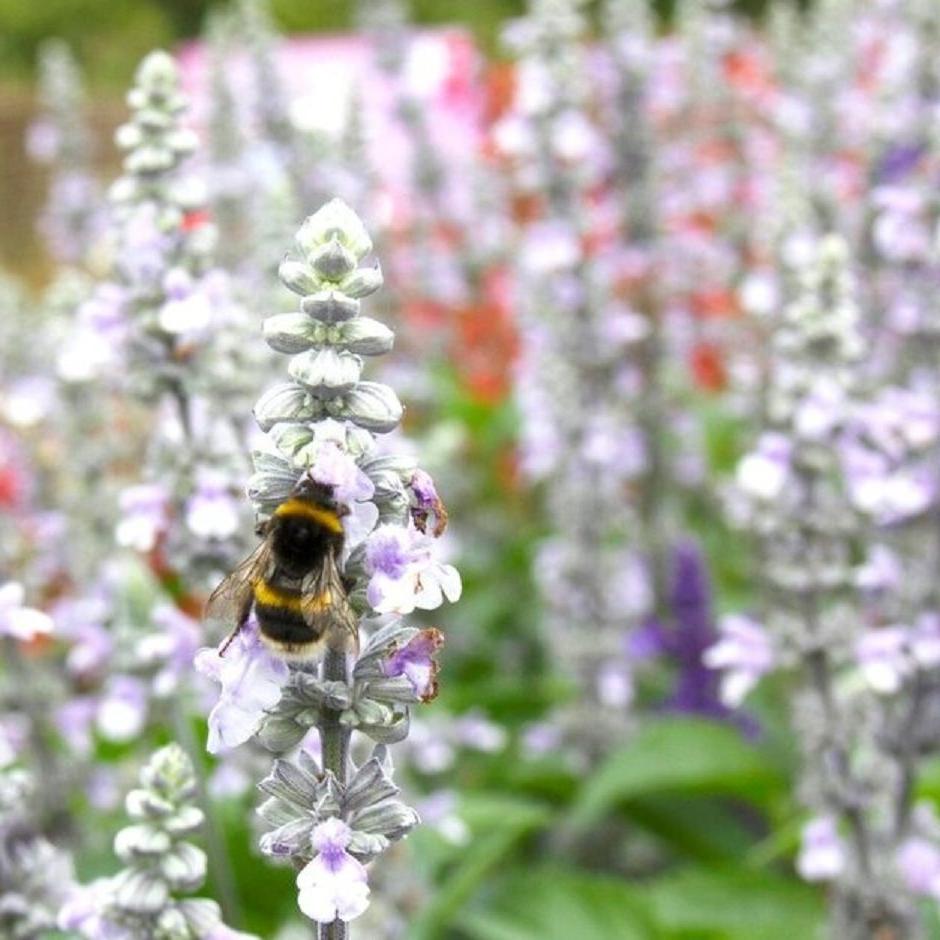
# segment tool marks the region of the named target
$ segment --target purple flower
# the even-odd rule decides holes
[[[905,176],[916,167],[926,152],[926,147],[922,144],[903,143],[894,145],[884,154],[876,171],[877,184],[892,183]]]
[[[98,705],[96,723],[99,733],[108,740],[121,743],[129,741],[136,737],[144,727],[148,706],[148,690],[144,681],[135,677],[117,675],[111,677],[105,687],[103,695]]]
[[[346,851],[352,837],[352,831],[340,818],[332,817],[317,825],[313,830],[311,838],[317,856],[305,866],[297,876],[296,883],[299,890],[298,905],[304,914],[321,924],[328,924],[338,919],[348,922],[361,915],[368,906],[369,889],[365,867]]]
[[[142,484],[124,490],[120,495],[119,502],[121,513],[121,519],[114,534],[119,545],[141,552],[151,551],[155,546],[159,536],[165,529],[167,520],[168,496],[165,488],[160,484]]]
[[[501,751],[506,745],[507,735],[505,729],[491,721],[479,710],[472,710],[453,720],[452,728],[456,742],[464,746],[481,752],[494,753]]]
[[[106,369],[115,365],[128,333],[128,324],[126,310],[127,294],[124,288],[110,281],[98,285],[91,297],[78,308],[75,328],[57,356],[57,372],[66,382],[87,382],[102,374]]]
[[[21,584],[12,581],[0,585],[0,635],[5,635],[24,642],[29,642],[38,636],[51,634],[54,626],[52,619],[41,611],[23,606],[25,593]]]
[[[803,828],[801,848],[796,863],[797,870],[801,877],[808,881],[823,881],[835,879],[843,872],[846,862],[846,852],[833,818],[829,817],[819,817],[809,821]]]
[[[470,832],[468,826],[460,817],[457,812],[457,799],[451,791],[445,790],[438,790],[427,796],[417,807],[423,823],[434,828],[445,839],[453,845],[464,845],[470,840]]]
[[[374,493],[374,484],[356,463],[354,459],[332,441],[326,440],[318,448],[315,462],[309,473],[312,479],[319,483],[331,487],[335,499],[340,503],[348,506],[371,499]]]
[[[709,574],[702,554],[693,542],[684,542],[674,551],[670,602],[675,629],[666,636],[667,651],[679,666],[676,686],[666,706],[679,711],[718,717],[727,716],[727,708],[720,700],[718,692],[718,676],[703,661],[704,652],[716,641],[716,632],[713,620]]]
[[[899,691],[914,665],[909,649],[908,640],[908,627],[893,626],[870,631],[857,642],[855,651],[858,664],[866,681],[875,692],[882,694],[893,694]]]
[[[877,445],[879,451],[894,460],[903,459],[909,450],[923,450],[936,441],[940,430],[940,414],[932,396],[922,390],[893,387],[881,389],[875,399],[861,408],[858,418],[859,424],[864,431],[865,437]]]
[[[104,341],[117,337],[123,338],[127,329],[127,291],[121,286],[112,282],[103,282],[97,286],[91,296],[79,308],[77,315],[79,323],[90,330],[99,340]]]
[[[899,588],[903,574],[900,561],[896,553],[884,545],[876,544],[869,549],[868,556],[864,564],[856,570],[856,584],[861,590],[875,592],[889,592]]]
[[[365,542],[365,567],[370,577],[367,589],[367,599],[371,607],[378,613],[410,614],[417,608],[428,610],[440,607],[445,597],[453,603],[461,594],[460,576],[454,567],[433,562],[431,538],[416,530],[388,524],[379,526]]]
[[[619,709],[626,708],[634,699],[634,689],[633,678],[628,663],[624,658],[605,662],[600,668],[595,680],[598,699],[602,704],[610,708]]]
[[[446,732],[435,724],[418,718],[411,719],[408,743],[412,765],[420,772],[431,775],[441,773],[447,770],[453,765],[456,755],[454,745],[447,739]]]
[[[924,511],[933,500],[936,489],[934,481],[926,468],[902,464],[896,467],[892,465],[892,460],[881,451],[857,439],[848,439],[841,447],[841,456],[849,495],[856,508],[872,517],[877,524],[888,525],[912,517]]]
[[[15,761],[18,757],[29,738],[30,732],[28,719],[24,715],[10,713],[0,718],[0,770]]]
[[[568,109],[554,119],[552,130],[552,148],[559,158],[570,163],[580,162],[603,147],[603,143],[597,133],[583,113],[574,109]]]
[[[796,406],[793,418],[794,431],[804,440],[818,442],[828,437],[844,420],[848,403],[845,388],[837,381],[827,376],[817,376],[809,391]]]
[[[222,800],[243,797],[254,785],[247,769],[232,762],[222,760],[210,775],[208,782],[208,791],[214,799]]]
[[[90,805],[101,811],[113,811],[122,802],[122,791],[115,768],[110,766],[97,766],[91,771],[86,786],[86,792]]]
[[[573,268],[581,258],[581,248],[575,231],[569,226],[559,221],[544,221],[532,224],[525,235],[525,239],[521,249],[521,266],[530,275],[535,277],[558,273]]]
[[[28,428],[36,426],[49,415],[53,406],[55,390],[53,385],[48,378],[37,376],[26,376],[13,380],[3,391],[0,400],[3,417],[16,428]]]
[[[195,656],[195,666],[198,671],[221,684],[221,694],[209,717],[209,737],[207,748],[211,754],[235,747],[249,740],[258,729],[266,711],[274,706],[280,700],[282,689],[289,677],[289,670],[286,662],[270,653],[262,643],[256,622],[249,620],[223,655],[217,649],[203,648]]]
[[[409,681],[418,700],[428,702],[435,698],[438,691],[437,674],[439,668],[434,656],[444,643],[443,634],[438,630],[432,628],[420,631],[402,647],[396,650],[386,659],[383,669],[386,676],[390,677],[405,676]]]
[[[446,528],[448,519],[447,511],[437,492],[433,479],[425,471],[418,469],[414,474],[409,484],[414,500],[411,510],[412,519],[416,529],[422,533],[426,533],[430,522],[432,534],[436,537],[442,535]]]
[[[940,614],[932,611],[921,613],[909,635],[909,639],[911,654],[917,666],[926,669],[932,669],[940,664]]]
[[[56,725],[61,736],[75,754],[86,755],[92,751],[92,727],[95,720],[98,704],[91,696],[78,696],[63,703],[56,711]]]
[[[522,745],[528,755],[535,757],[540,757],[556,751],[562,743],[562,731],[557,725],[549,722],[537,722],[525,726],[522,737]]]
[[[863,676],[873,691],[882,694],[894,694],[900,691],[906,680],[918,669],[931,669],[940,664],[940,617],[934,612],[925,612],[919,616],[914,627],[895,625],[870,631],[857,642],[855,650],[856,659]]]
[[[197,476],[195,490],[186,503],[185,516],[187,526],[198,538],[224,540],[233,537],[240,527],[239,504],[233,495],[227,478],[219,472],[202,467]]]
[[[72,931],[89,940],[131,940],[131,935],[123,929],[110,922],[105,914],[112,895],[112,883],[110,879],[99,879],[89,884],[76,887],[61,908],[58,917],[58,927],[65,931]]]
[[[768,432],[761,436],[754,451],[742,458],[737,469],[737,483],[741,490],[754,499],[770,501],[779,496],[789,476],[792,444],[786,436],[775,432]]]
[[[189,674],[201,639],[199,624],[172,604],[162,604],[153,609],[152,619],[157,631],[138,645],[138,653],[142,659],[151,661],[161,666],[153,681],[154,693],[159,696],[168,696],[177,689],[182,679]]]
[[[921,837],[911,837],[904,841],[898,850],[896,860],[902,879],[910,891],[917,895],[934,897],[940,900],[940,848],[933,842]]]
[[[125,224],[122,232],[121,249],[119,264],[128,281],[133,284],[159,288],[159,280],[162,276],[166,266],[166,257],[170,244],[170,239],[161,229],[157,215],[157,204],[147,202],[136,208]]]
[[[166,297],[159,314],[159,325],[165,332],[173,334],[197,334],[203,332],[211,323],[213,315],[213,307],[211,297],[204,289],[202,283],[196,283],[186,271],[174,267],[164,276],[163,287]]]
[[[708,668],[723,670],[720,693],[721,699],[729,708],[736,708],[764,674],[771,670],[774,664],[774,654],[770,641],[762,627],[750,618],[740,615],[729,615],[721,619],[719,625],[720,639],[703,653],[702,660]]]
[[[58,157],[61,144],[61,131],[51,119],[42,118],[33,122],[28,126],[26,134],[25,147],[27,154],[35,161],[46,164],[51,163]]]

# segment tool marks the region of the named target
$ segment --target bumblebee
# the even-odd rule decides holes
[[[350,510],[333,499],[332,489],[305,479],[257,531],[263,540],[256,550],[219,584],[207,601],[207,617],[235,624],[219,652],[223,655],[254,609],[263,642],[278,654],[288,659],[305,660],[317,659],[329,648],[340,652],[358,646],[356,618],[348,603],[347,590],[338,567],[344,541],[342,519]]]

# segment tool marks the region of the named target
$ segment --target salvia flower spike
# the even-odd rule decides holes
[[[383,284],[379,266],[366,262],[373,243],[362,221],[344,202],[334,199],[305,221],[296,235],[295,250],[280,264],[280,280],[299,297],[299,311],[273,315],[263,322],[263,337],[271,348],[288,356],[288,380],[264,393],[253,410],[266,437],[266,445],[253,454],[255,472],[247,486],[260,523],[266,521],[305,479],[326,487],[344,507],[342,573],[350,604],[365,635],[357,656],[329,649],[322,662],[286,662],[267,648],[251,617],[222,657],[214,650],[201,650],[196,666],[220,682],[223,692],[209,719],[209,750],[218,751],[255,738],[280,757],[260,787],[267,797],[259,811],[269,828],[260,842],[265,855],[291,861],[297,870],[298,906],[319,924],[321,940],[347,938],[349,922],[363,913],[370,902],[366,865],[418,824],[418,813],[400,800],[387,747],[408,735],[410,707],[435,697],[441,632],[409,625],[400,618],[416,609],[432,609],[460,597],[460,577],[453,567],[435,560],[435,538],[443,532],[448,517],[431,478],[412,461],[376,448],[376,436],[396,429],[404,410],[390,386],[362,378],[365,359],[389,352],[395,336],[387,326],[362,314],[360,305]]]

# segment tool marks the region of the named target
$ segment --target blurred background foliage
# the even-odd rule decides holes
[[[87,68],[88,84],[121,88],[141,56],[155,46],[170,44],[197,35],[210,8],[219,5],[208,0],[44,0],[40,3],[25,0],[0,0],[0,80],[26,82],[33,74],[38,44],[53,33],[68,41]],[[459,22],[472,29],[485,48],[494,50],[500,22],[523,13],[524,0],[411,0],[412,21],[424,24]],[[271,8],[280,29],[288,33],[344,31],[353,25],[354,5],[340,0],[273,0]],[[760,16],[771,2],[793,3],[801,0],[738,0],[732,5],[743,13]],[[650,0],[665,25],[669,23],[675,0]]]
[[[198,36],[209,11],[222,3],[205,0],[0,0],[0,150],[4,155],[0,170],[0,266],[16,270],[34,287],[46,282],[50,273],[32,222],[43,201],[47,181],[23,152],[22,139],[34,109],[33,89],[38,49],[42,41],[54,35],[64,39],[78,58],[91,99],[87,115],[99,141],[107,140],[124,113],[123,90],[138,61],[155,47],[169,47]],[[471,30],[487,54],[500,55],[498,36],[501,23],[524,12],[524,0],[410,0],[412,21],[425,25],[458,23]],[[272,0],[271,11],[280,30],[288,34],[339,32],[353,28],[355,5],[341,0]],[[807,5],[812,0],[736,0],[731,5],[745,14],[761,16],[772,3]],[[94,156],[106,176],[114,174],[117,160],[112,148],[99,147]],[[676,0],[649,0],[660,16],[663,28],[667,28]],[[591,0],[591,9],[599,7],[597,0]]]

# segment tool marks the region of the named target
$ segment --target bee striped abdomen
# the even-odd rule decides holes
[[[258,580],[253,589],[255,609],[262,637],[268,644],[285,653],[309,653],[309,649],[321,640],[323,632],[313,628],[304,617],[303,604],[311,604],[311,598],[304,600],[300,591],[276,586],[265,580]]]
[[[358,649],[358,622],[349,601],[340,563],[344,542],[343,519],[350,509],[334,500],[332,488],[308,480],[297,485],[293,494],[279,505],[258,530],[264,541],[213,592],[206,607],[209,618],[225,621],[235,626],[219,652],[224,653],[255,611],[262,641],[281,657],[312,661],[328,649],[341,650]]]

